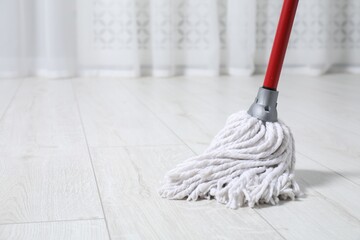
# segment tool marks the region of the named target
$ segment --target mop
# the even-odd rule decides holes
[[[294,140],[290,130],[277,116],[277,101],[278,95],[277,86],[296,11],[298,0],[284,0],[270,58],[263,85],[259,90],[254,102],[247,112],[243,111],[232,114],[227,120],[225,126],[215,137],[203,154],[191,158],[178,165],[166,174],[159,192],[162,197],[170,199],[185,199],[189,200],[208,199],[213,199],[234,209],[247,205],[251,207],[265,203],[275,205],[281,200],[289,199],[293,200],[301,194],[300,189],[294,178],[295,154]]]

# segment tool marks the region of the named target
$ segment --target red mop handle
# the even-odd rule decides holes
[[[277,88],[282,67],[286,51],[289,40],[292,27],[294,20],[297,7],[299,0],[284,0],[279,21],[269,61],[263,85],[263,87],[269,89],[276,90]]]

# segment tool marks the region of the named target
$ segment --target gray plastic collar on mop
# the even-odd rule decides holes
[[[248,111],[248,114],[265,122],[276,122],[278,121],[277,114],[277,105],[278,91],[274,90],[272,90],[261,87],[259,90],[254,102]]]

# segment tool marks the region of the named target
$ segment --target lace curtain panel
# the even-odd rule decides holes
[[[280,0],[119,0],[0,0],[0,77],[4,78],[36,75],[50,77],[95,76],[140,76],[144,75],[165,76],[180,75],[184,74],[214,76],[221,74],[238,75],[248,75],[265,69],[282,3]],[[301,0],[299,6],[285,63],[285,71],[309,74],[319,74],[334,71],[360,72],[360,0]]]

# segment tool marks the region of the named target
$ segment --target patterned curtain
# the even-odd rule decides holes
[[[200,75],[215,76],[220,74],[239,75],[248,75],[258,71],[263,72],[266,66],[282,3],[280,0],[118,0],[1,0],[0,8],[0,77],[11,77],[37,75],[50,77],[93,76],[133,76],[152,75],[156,76],[189,75]],[[333,71],[360,72],[360,0],[301,0],[299,7],[285,62],[285,71],[293,71],[308,74],[320,74]]]

